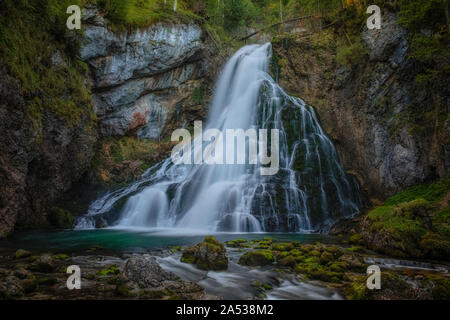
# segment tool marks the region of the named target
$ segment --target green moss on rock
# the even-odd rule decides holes
[[[275,260],[272,251],[265,249],[261,250],[254,250],[244,253],[240,258],[238,262],[239,264],[249,266],[260,266],[271,265],[273,264]]]
[[[252,246],[250,245],[249,245],[247,240],[245,239],[234,239],[236,240],[228,241],[225,243],[228,247],[237,248],[248,248]]]
[[[362,224],[363,230],[362,234],[369,248],[389,255],[410,258],[427,258],[448,260],[450,256],[450,233],[449,222],[450,212],[448,208],[448,201],[440,201],[449,193],[449,178],[432,184],[417,186],[406,190],[388,199],[385,204],[376,208],[368,213]]]
[[[108,265],[103,269],[97,272],[97,275],[100,276],[105,276],[116,275],[120,274],[120,270],[116,265],[112,264]]]
[[[19,249],[15,252],[14,256],[16,259],[20,259],[29,257],[31,256],[31,252],[23,249]]]
[[[204,241],[194,246],[191,246],[183,250],[182,256],[180,261],[186,263],[195,264],[199,269],[206,270],[226,270],[228,267],[228,259],[226,255],[226,250],[223,244],[218,241],[212,236],[206,236]]]
[[[61,254],[57,254],[52,256],[53,259],[60,260],[67,260],[69,257],[69,255],[63,253]]]
[[[386,200],[385,205],[397,205],[401,203],[409,202],[421,198],[426,200],[429,202],[433,203],[441,199],[450,189],[450,177],[445,179],[431,184],[420,185],[409,188],[404,191],[400,192]]]
[[[72,214],[68,211],[57,207],[54,207],[50,209],[49,216],[49,220],[52,225],[57,228],[69,229],[72,228],[73,224],[73,218]]]
[[[363,236],[360,234],[357,233],[349,237],[348,242],[352,244],[361,244],[363,241]]]
[[[297,264],[297,260],[294,256],[290,255],[289,255],[285,257],[284,257],[279,260],[277,264],[280,266],[285,267],[293,267]]]

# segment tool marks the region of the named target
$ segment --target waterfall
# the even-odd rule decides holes
[[[268,73],[271,56],[271,44],[251,45],[243,47],[232,56],[224,68],[216,85],[215,94],[204,129],[215,128],[223,132],[227,129],[278,129],[280,133],[279,140],[279,171],[274,175],[260,175],[261,164],[218,165],[200,164],[174,165],[171,157],[149,169],[140,180],[127,187],[113,191],[92,203],[87,214],[78,220],[76,228],[90,228],[100,219],[104,224],[121,227],[170,228],[183,228],[207,231],[258,232],[307,232],[324,231],[338,219],[356,214],[361,203],[357,183],[346,175],[341,166],[334,146],[322,129],[313,108],[299,98],[287,95]],[[195,137],[191,143],[197,144],[203,137]]]

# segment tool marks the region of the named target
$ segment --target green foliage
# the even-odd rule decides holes
[[[368,289],[366,284],[368,276],[367,275],[361,276],[362,275],[352,276],[350,285],[347,286],[344,291],[346,298],[352,300],[359,300],[378,299],[376,295],[383,292],[395,292],[395,296],[410,296],[412,291],[412,287],[410,284],[397,274],[391,271],[383,270],[383,274],[381,278],[381,286],[382,290],[372,290]]]
[[[350,66],[357,65],[363,63],[363,62],[367,56],[368,52],[364,47],[359,39],[357,39],[356,42],[349,45],[342,45],[338,46],[337,51],[336,62],[341,65]]]
[[[251,0],[229,0],[225,2],[224,9],[224,29],[230,32],[245,26],[249,26],[249,24],[257,15],[257,11]]]
[[[285,10],[287,15],[291,17],[299,16],[303,14],[304,15],[319,14],[317,13],[325,14],[336,10],[342,8],[342,0],[320,0],[322,1],[314,0],[290,0],[286,6]]]
[[[388,206],[392,205],[396,205],[404,202],[408,202],[412,201],[416,199],[422,198],[432,203],[437,201],[443,197],[450,189],[450,178],[447,178],[440,181],[434,183],[422,185],[414,186],[391,197],[384,204]]]
[[[179,246],[169,246],[169,248],[168,248],[171,253],[175,253],[176,252],[181,251],[181,247]]]
[[[72,228],[73,224],[73,218],[72,214],[68,211],[57,207],[53,207],[50,209],[49,216],[49,220],[51,224],[57,228],[62,228],[67,229]]]
[[[445,17],[445,1],[439,0],[429,0],[425,1],[419,0],[400,0],[399,22],[412,31],[419,31],[426,28],[439,29],[441,26],[446,24]]]
[[[294,249],[295,247],[293,243],[289,242],[283,242],[279,243],[274,243],[272,246],[272,250],[281,251],[290,251]]]
[[[202,104],[203,102],[203,91],[201,87],[198,87],[194,89],[193,94],[193,99],[194,103],[198,104]]]
[[[439,233],[445,235],[445,236],[450,238],[450,207],[447,206],[447,207],[443,209],[433,213],[432,218],[432,223],[435,227],[435,230]]]
[[[348,243],[355,244],[360,244],[362,242],[363,238],[364,237],[360,234],[356,233],[351,236],[350,237],[348,241],[350,242]]]
[[[412,34],[410,58],[419,62],[418,69],[418,73],[416,77],[416,81],[419,85],[429,87],[437,87],[446,85],[447,80],[450,73],[450,68],[448,62],[450,58],[449,41],[449,26],[445,15],[446,9],[448,13],[448,2],[441,0],[431,0],[427,1],[413,0],[403,0],[400,5],[399,16],[399,23],[406,27]]]
[[[84,1],[54,0],[38,0],[34,1],[26,0],[6,0],[2,2],[2,11],[9,13],[0,15],[0,57],[8,67],[10,73],[20,81],[27,103],[25,112],[33,122],[35,130],[39,130],[42,124],[42,112],[49,111],[64,119],[70,125],[78,124],[82,116],[88,115],[93,122],[96,118],[93,114],[89,89],[85,85],[87,66],[76,57],[79,49],[81,32],[67,31],[66,24],[67,15],[66,8],[72,4],[83,5]],[[55,64],[51,59],[58,53],[62,62]]]
[[[69,258],[69,255],[63,253],[61,254],[57,254],[52,256],[53,259],[61,260],[65,260]]]
[[[151,153],[154,147],[154,142],[150,140],[146,139],[141,139],[134,137],[121,137],[123,138],[111,140],[110,149],[110,154],[113,160],[117,163],[133,160],[143,159]]]
[[[443,277],[438,275],[432,274],[433,275],[429,275],[427,281],[432,287],[431,293],[433,297],[433,299],[438,300],[449,300],[450,298],[450,281],[447,277]]]
[[[239,248],[246,248],[251,247],[248,243],[246,239],[236,239],[234,240],[225,242],[228,247]]]
[[[223,244],[218,241],[212,236],[206,236],[203,242],[196,244],[196,245],[185,248],[182,253],[181,262],[192,264],[196,264],[197,267],[202,270],[226,270],[228,266],[228,259],[226,255],[226,250]]]
[[[444,235],[433,232],[428,232],[421,238],[420,245],[424,251],[426,256],[438,258],[443,257],[449,257],[450,253],[450,238],[449,234]]]
[[[367,220],[370,232],[382,234],[385,240],[378,249],[386,253],[406,257],[442,259],[447,259],[450,255],[450,212],[448,206],[444,204],[444,209],[438,202],[449,193],[449,178],[432,184],[422,185],[410,188],[388,199],[385,204],[374,209],[367,216]]]
[[[139,27],[145,27],[160,21],[174,19],[179,14],[172,11],[172,1],[168,0],[166,6],[162,0],[104,0],[102,1],[97,1],[100,7],[102,8],[111,24],[114,29],[124,30]],[[178,1],[180,6],[178,11],[182,12],[183,3],[182,1]]]
[[[342,278],[344,274],[339,272],[333,271],[325,265],[321,264],[319,259],[316,257],[312,257],[306,259],[298,264],[295,269],[296,271],[301,273],[311,279],[315,279],[320,280],[327,282],[339,282]]]

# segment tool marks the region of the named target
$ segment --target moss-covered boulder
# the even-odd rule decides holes
[[[256,246],[254,247],[257,249],[267,249],[271,247],[274,241],[272,238],[265,238],[262,240],[258,241]]]
[[[421,248],[424,255],[433,259],[440,259],[444,257],[447,257],[443,259],[450,260],[450,238],[437,233],[431,232],[427,232],[429,233],[424,234],[421,239],[419,244]]]
[[[345,286],[344,293],[347,299],[354,300],[407,300],[420,298],[415,291],[410,283],[409,283],[399,275],[390,271],[383,271],[381,278],[381,290],[371,290],[367,288],[367,281],[368,275],[354,275],[350,276],[349,281]]]
[[[206,236],[204,241],[193,246],[188,247],[184,249],[182,254],[181,261],[185,263],[195,264],[199,269],[206,270],[226,270],[228,267],[228,258],[226,254],[226,250],[223,244],[218,241],[212,236]]]
[[[97,272],[97,275],[100,276],[105,276],[116,275],[120,274],[120,270],[117,266],[113,264],[108,264],[110,265],[106,265],[105,268]]]
[[[25,293],[30,293],[36,290],[38,285],[38,282],[34,276],[26,279],[22,279],[24,280],[20,281],[20,285]]]
[[[320,264],[324,265],[329,263],[330,262],[334,260],[333,254],[327,251],[323,251],[320,256],[319,260]]]
[[[291,243],[282,242],[278,243],[274,243],[272,246],[272,250],[281,251],[281,252],[290,251],[294,249],[295,249],[295,247],[294,243]]]
[[[53,259],[60,260],[67,260],[69,257],[69,255],[62,253],[60,254],[56,254],[52,256]]]
[[[15,252],[14,256],[16,259],[20,259],[29,257],[31,256],[31,252],[23,249],[19,249]]]
[[[407,258],[425,258],[448,261],[450,257],[450,210],[448,205],[450,196],[450,177],[431,184],[415,186],[399,193],[386,200],[384,204],[377,207],[368,213],[361,221],[363,239],[368,248],[388,255]]]
[[[265,249],[261,249],[263,250],[254,250],[244,253],[240,258],[238,262],[239,264],[249,266],[260,266],[271,265],[273,264],[275,260],[272,251]]]
[[[250,245],[249,245],[247,240],[245,239],[236,239],[234,240],[225,242],[226,246],[234,248],[248,248],[252,246]]]
[[[48,254],[44,254],[35,259],[34,261],[29,267],[29,269],[38,272],[49,273],[54,271],[55,267],[55,263],[52,257]]]
[[[296,265],[297,261],[295,257],[291,255],[287,255],[279,260],[277,264],[282,267],[293,267]]]
[[[432,275],[427,276],[429,277],[424,281],[431,287],[431,294],[433,299],[438,300],[450,300],[450,278],[441,276],[432,274]]]
[[[331,269],[328,264],[326,265],[321,264],[320,258],[314,256],[306,259],[295,266],[295,270],[310,279],[320,280],[327,282],[340,282],[345,274],[336,270]]]

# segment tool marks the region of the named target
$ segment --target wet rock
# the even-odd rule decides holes
[[[102,276],[117,275],[120,273],[120,269],[114,264],[110,264],[106,266],[105,267],[105,268],[97,272],[97,275]]]
[[[279,266],[284,267],[295,267],[295,266],[297,263],[297,261],[295,257],[293,256],[287,256],[282,258],[277,262],[278,267]]]
[[[271,265],[273,264],[275,260],[271,251],[269,250],[253,250],[243,254],[240,258],[238,262],[239,264],[249,266],[260,266]]]
[[[31,256],[31,252],[23,249],[19,249],[15,252],[14,256],[16,259],[20,259],[25,258]]]
[[[249,245],[247,240],[245,239],[234,239],[236,240],[228,241],[225,243],[227,247],[238,248],[247,248],[252,246],[250,245]]]
[[[334,260],[334,258],[332,254],[330,252],[324,251],[320,256],[319,260],[321,264],[325,265],[326,264]]]
[[[25,294],[27,294],[33,292],[37,289],[38,283],[38,282],[35,277],[31,277],[23,280],[19,283],[23,290]]]
[[[32,273],[25,269],[20,267],[21,268],[16,268],[14,271],[14,276],[20,279],[25,279],[32,276]]]
[[[450,166],[448,154],[448,129],[446,123],[440,127],[434,126],[434,121],[412,121],[408,115],[413,114],[415,118],[425,118],[425,114],[446,114],[448,97],[448,89],[418,88],[414,79],[417,74],[417,65],[408,58],[411,36],[398,22],[397,16],[387,11],[383,16],[383,27],[379,30],[364,30],[361,34],[362,45],[367,52],[363,63],[342,66],[336,63],[336,49],[331,46],[319,45],[321,38],[313,36],[307,41],[290,41],[288,47],[283,45],[283,39],[273,42],[274,52],[281,61],[290,61],[281,67],[279,75],[280,85],[287,91],[300,96],[315,107],[324,129],[334,142],[345,170],[355,176],[361,185],[361,191],[371,199],[384,199],[403,189],[423,182],[446,177]]]
[[[356,219],[342,219],[337,222],[337,223],[333,225],[328,234],[331,235],[351,235],[356,234],[361,232],[360,220]]]
[[[195,264],[199,269],[206,270],[226,270],[228,267],[228,259],[224,245],[219,242],[212,236],[206,236],[204,241],[194,246],[189,247],[183,250],[181,260],[182,262]]]
[[[133,256],[127,260],[123,272],[123,279],[125,282],[129,282],[133,284],[140,288],[149,288],[158,287],[162,285],[165,281],[172,281],[180,279],[176,275],[170,272],[164,271],[159,265],[154,257],[149,257]]]
[[[55,52],[51,58],[51,62],[53,66],[58,67],[67,67],[67,63],[64,60],[62,55],[60,51],[59,50]]]
[[[367,268],[368,265],[364,263],[363,259],[357,255],[353,254],[344,254],[337,260],[346,264],[346,269],[353,271],[360,272],[364,272],[368,269]]]
[[[381,279],[381,290],[372,290],[368,289],[366,284],[367,276],[354,276],[350,277],[351,280],[350,285],[346,286],[345,293],[347,299],[358,300],[412,300],[420,298],[421,290],[414,290],[411,284],[406,281],[402,276],[390,271],[383,271]]]
[[[195,283],[182,280],[173,273],[163,270],[157,262],[155,258],[147,255],[141,256],[136,255],[128,259],[125,265],[120,281],[116,287],[116,291],[120,296],[131,297],[146,298],[151,299],[175,296],[179,298],[187,298],[200,297],[203,293],[203,289]]]
[[[34,271],[46,273],[49,273],[55,270],[55,264],[53,259],[49,254],[45,254],[41,256],[40,256],[30,265],[30,269]]]

